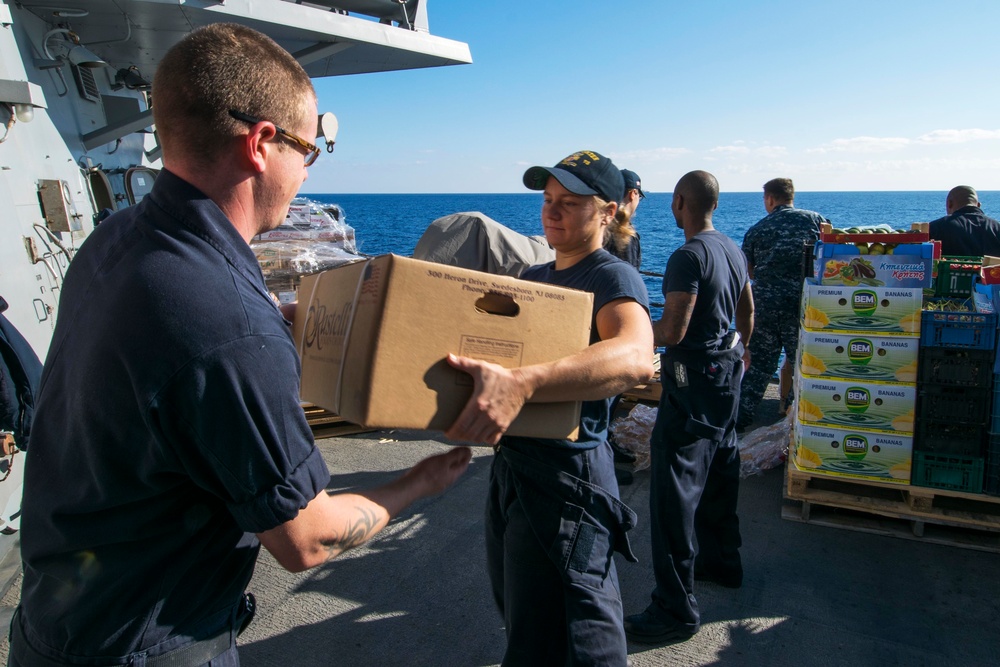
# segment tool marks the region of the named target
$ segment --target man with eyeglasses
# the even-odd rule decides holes
[[[39,391],[25,477],[21,551],[24,564],[21,603],[12,623],[9,665],[144,665],[151,666],[239,665],[235,636],[252,618],[254,601],[245,594],[261,544],[287,569],[300,572],[367,541],[413,500],[442,492],[467,468],[471,452],[462,446],[424,460],[393,482],[373,490],[331,495],[324,490],[330,478],[299,403],[298,361],[287,322],[269,296],[248,240],[280,224],[319,151],[307,138],[317,135],[317,100],[302,66],[268,37],[240,25],[217,24],[190,33],[165,55],[154,78],[154,114],[165,165],[142,203],[106,218],[82,246],[67,271],[57,323]]]

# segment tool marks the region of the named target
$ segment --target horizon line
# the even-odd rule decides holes
[[[418,195],[441,196],[476,195],[521,195],[530,196],[543,194],[537,191],[500,192],[495,191],[493,192],[301,192],[296,195],[302,197],[313,195],[333,195],[340,196],[347,195],[414,196]],[[944,190],[796,190],[795,194],[849,194],[872,193],[901,193],[912,194],[916,193],[947,194],[950,189]],[[761,194],[762,190],[740,191],[734,191],[722,190],[719,194]],[[673,191],[644,191],[645,195],[661,194],[670,195]],[[977,189],[977,193],[1000,193],[1000,190],[985,190]]]

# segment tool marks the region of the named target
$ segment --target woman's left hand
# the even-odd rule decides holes
[[[519,369],[508,369],[493,363],[450,354],[446,360],[451,366],[471,375],[474,385],[473,394],[455,422],[444,434],[449,438],[455,440],[496,445],[518,414],[529,397],[529,391]]]

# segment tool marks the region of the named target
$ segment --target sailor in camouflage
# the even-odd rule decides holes
[[[796,355],[799,323],[799,311],[802,291],[804,245],[816,243],[820,223],[830,222],[818,213],[794,208],[794,187],[791,179],[777,178],[764,184],[764,204],[768,214],[747,231],[742,245],[753,281],[753,289],[756,312],[754,334],[745,359],[749,367],[742,381],[737,428],[744,429],[753,422],[755,411],[776,368],[783,347],[788,359],[794,360]],[[787,395],[781,395],[783,409]],[[784,393],[791,387],[782,387]]]

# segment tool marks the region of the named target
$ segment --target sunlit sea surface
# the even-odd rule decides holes
[[[321,202],[340,204],[345,212],[347,224],[354,228],[359,251],[371,255],[390,253],[411,255],[418,240],[430,223],[440,217],[457,212],[478,211],[516,231],[530,235],[541,234],[540,211],[543,195],[533,192],[517,194],[310,194],[303,195]],[[842,228],[885,223],[896,228],[908,228],[911,222],[932,220],[945,215],[945,192],[797,192],[795,203],[797,207],[817,211]],[[643,270],[662,274],[669,256],[683,241],[683,234],[676,226],[670,209],[671,195],[667,193],[650,193],[639,206],[634,223],[641,236]],[[765,215],[761,193],[722,193],[714,219],[716,227],[740,244],[747,229]],[[984,210],[991,216],[1000,218],[1000,191],[979,192]],[[662,302],[661,278],[653,276],[644,276],[652,302]]]

